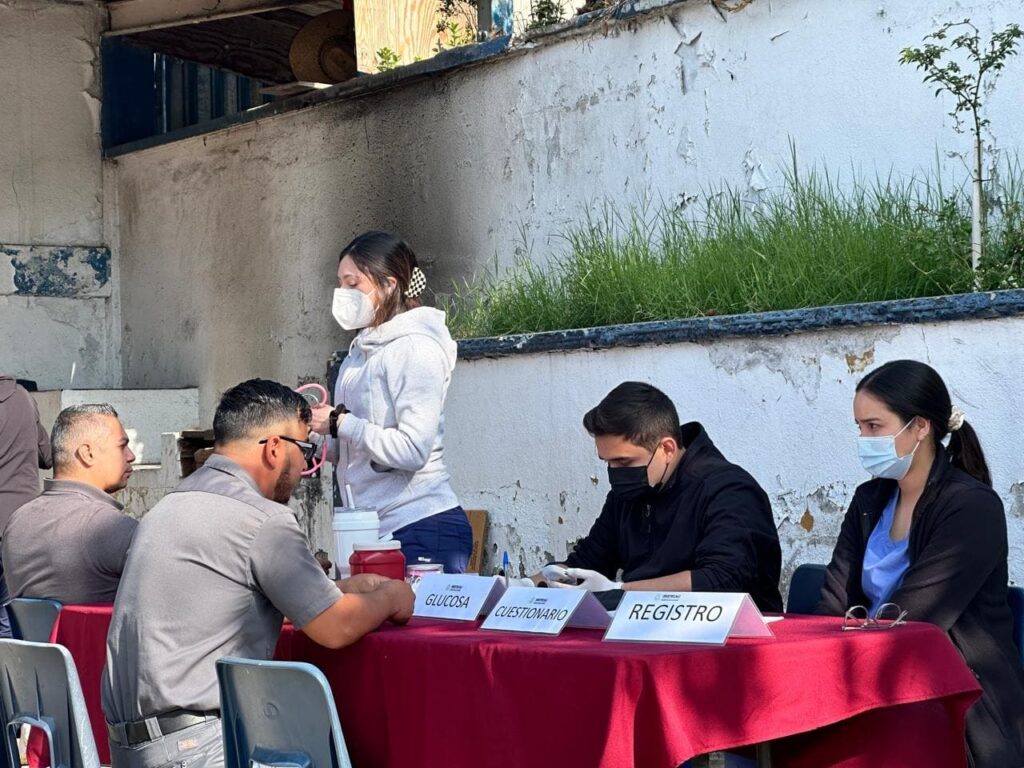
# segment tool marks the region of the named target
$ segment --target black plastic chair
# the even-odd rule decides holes
[[[1013,636],[1019,650],[1022,666],[1024,666],[1024,587],[1018,586],[1009,586],[1009,602],[1013,618]]]
[[[13,638],[27,641],[44,643],[48,641],[63,605],[54,599],[15,598],[6,606],[10,620]]]
[[[824,585],[827,566],[822,564],[801,564],[794,572],[791,580],[787,597],[786,612],[797,614],[812,614],[820,598],[821,592]]]

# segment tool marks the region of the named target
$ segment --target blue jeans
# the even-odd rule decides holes
[[[443,564],[445,573],[464,573],[472,550],[472,531],[463,508],[459,506],[420,520],[395,531],[393,535],[400,543],[408,565],[426,562]]]

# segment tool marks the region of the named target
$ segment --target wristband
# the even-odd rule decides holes
[[[344,405],[339,405],[331,411],[329,418],[329,432],[331,437],[336,439],[338,436],[338,432],[337,434],[339,416],[348,413],[348,411]]]

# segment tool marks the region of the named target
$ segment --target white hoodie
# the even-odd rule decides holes
[[[339,489],[350,484],[357,505],[377,508],[380,519],[382,537],[414,522],[458,506],[443,459],[444,403],[458,349],[446,326],[444,312],[421,306],[404,312],[377,327],[364,329],[355,337],[337,378],[333,403],[342,404],[350,411],[340,420],[337,441],[331,440],[330,457],[335,462]]]

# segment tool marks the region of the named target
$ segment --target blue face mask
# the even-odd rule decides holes
[[[874,477],[896,480],[902,479],[908,473],[919,441],[910,453],[902,457],[898,456],[895,443],[896,438],[911,425],[913,419],[894,435],[873,437],[858,437],[858,451],[861,462],[865,470]]]

